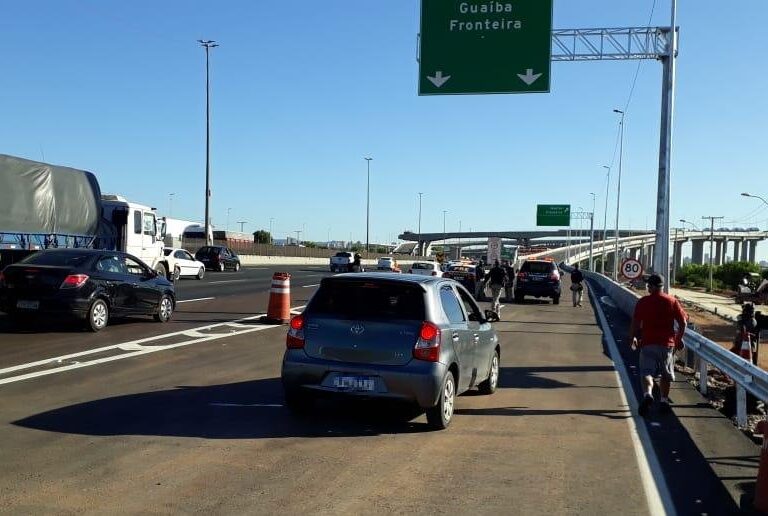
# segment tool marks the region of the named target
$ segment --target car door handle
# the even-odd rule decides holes
[[[454,342],[458,342],[460,339],[460,335],[457,333],[453,333],[452,335],[452,339]]]

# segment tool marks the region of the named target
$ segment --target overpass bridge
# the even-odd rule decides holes
[[[768,231],[716,231],[712,233],[708,231],[677,231],[671,232],[670,237],[672,252],[670,259],[673,265],[673,270],[678,270],[683,264],[682,248],[685,243],[691,242],[692,246],[691,263],[699,264],[710,263],[704,260],[705,247],[711,240],[713,251],[712,264],[719,265],[726,263],[728,256],[734,261],[746,261],[755,262],[757,245],[761,241],[768,239]],[[580,243],[529,255],[533,257],[548,257],[571,264],[576,263],[589,264],[591,254],[594,259],[605,256],[606,270],[612,270],[616,252],[616,242],[614,238],[604,241],[594,241],[590,254],[590,243]],[[619,238],[618,243],[619,259],[633,258],[640,260],[646,270],[654,269],[653,259],[655,242],[655,234],[647,233],[639,235]]]

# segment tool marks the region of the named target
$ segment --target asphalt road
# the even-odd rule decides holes
[[[601,333],[591,309],[533,303],[504,307],[498,328],[503,349],[499,391],[490,397],[471,393],[458,398],[453,426],[442,432],[427,431],[425,416],[400,407],[377,404],[325,403],[307,418],[294,417],[284,407],[278,378],[286,328],[259,325],[250,320],[231,322],[263,311],[271,271],[248,270],[241,275],[212,275],[202,283],[181,283],[180,299],[217,298],[183,304],[172,324],[132,321],[110,327],[97,336],[74,330],[20,335],[0,333],[2,361],[13,367],[38,359],[45,364],[0,374],[0,513],[153,514],[180,513],[228,514],[465,513],[647,514],[648,510],[627,421],[612,365],[602,348]],[[294,269],[293,306],[301,306],[325,271],[310,267]],[[49,363],[41,359],[109,345],[117,348]],[[182,332],[167,338],[159,333]]]

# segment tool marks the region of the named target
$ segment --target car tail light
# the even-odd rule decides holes
[[[1,271],[0,274],[0,288],[6,287],[5,286],[5,277],[3,273]]]
[[[528,274],[524,272],[520,272],[517,274],[517,278],[520,279],[525,279],[527,275]]]
[[[89,278],[89,276],[84,274],[73,274],[67,276],[62,283],[60,287],[62,289],[74,289],[82,287],[86,282]]]
[[[553,281],[559,281],[560,278],[558,274],[553,272],[553,273],[550,274],[550,280]]]
[[[431,274],[433,276],[437,276],[437,272],[436,271],[432,271]]]
[[[416,343],[413,350],[413,358],[431,362],[438,362],[440,354],[441,332],[436,325],[430,322],[424,322],[419,332],[419,338]]]
[[[304,320],[303,315],[297,315],[291,319],[286,342],[287,349],[303,349],[305,344],[304,329]]]

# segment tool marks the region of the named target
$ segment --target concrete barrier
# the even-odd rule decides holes
[[[254,266],[293,265],[321,265],[329,268],[330,261],[329,258],[286,257],[282,256],[269,256],[247,255],[240,255],[241,265],[246,266]],[[410,266],[414,260],[397,260],[401,268]],[[362,260],[363,266],[376,266],[377,260]]]

